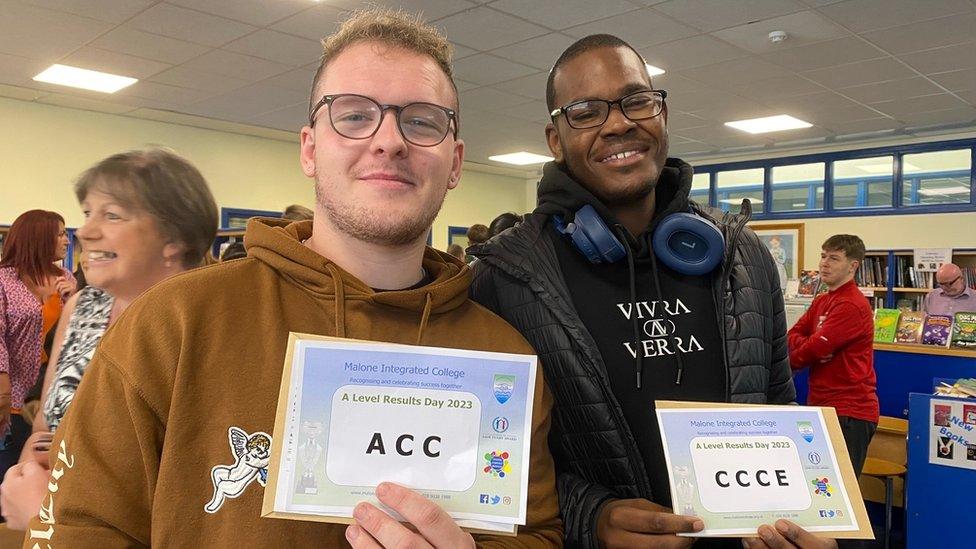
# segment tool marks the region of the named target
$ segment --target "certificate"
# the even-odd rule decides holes
[[[656,408],[670,480],[672,507],[677,514],[699,516],[706,528],[692,536],[754,536],[761,524],[772,524],[781,517],[819,535],[838,538],[874,539],[873,534],[835,412],[832,408],[789,406],[740,406],[727,404],[657,401]]]
[[[364,500],[383,508],[374,495],[379,482],[390,481],[412,488],[438,504],[462,526],[470,529],[514,533],[516,526],[525,524],[533,400],[538,361],[535,356],[404,345],[333,338],[290,333],[274,429],[272,453],[262,515],[276,518],[349,523],[354,506]]]

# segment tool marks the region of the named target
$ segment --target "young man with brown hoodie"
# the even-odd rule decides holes
[[[105,336],[53,444],[51,490],[29,531],[24,546],[280,547],[333,546],[472,547],[476,543],[441,508],[411,490],[387,483],[378,485],[377,498],[412,523],[415,532],[367,502],[356,507],[352,526],[261,518],[264,478],[258,475],[232,497],[216,497],[210,471],[236,461],[228,440],[245,435],[249,459],[265,459],[270,445],[288,332],[300,332],[359,339],[515,353],[533,353],[523,338],[499,318],[468,299],[470,271],[455,259],[423,245],[447,191],[457,185],[463,158],[464,143],[458,138],[457,93],[451,78],[449,43],[434,29],[399,13],[375,11],[358,13],[324,42],[323,62],[314,80],[309,124],[301,130],[301,167],[316,182],[316,207],[313,222],[250,221],[245,235],[248,258],[187,273],[155,287],[138,300]],[[539,375],[533,417],[527,523],[516,537],[478,536],[479,545],[498,547],[544,547],[561,545],[562,534],[554,487],[553,464],[546,445],[551,400]]]

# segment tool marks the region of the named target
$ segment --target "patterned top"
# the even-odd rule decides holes
[[[107,329],[114,300],[112,296],[102,290],[89,286],[79,293],[78,300],[70,318],[56,366],[55,374],[44,405],[45,416],[51,430],[56,429],[70,404],[86,369],[93,356],[96,346]]]
[[[23,406],[25,396],[36,382],[40,367],[43,346],[42,329],[43,324],[42,305],[27,286],[20,280],[14,267],[8,266],[0,268],[0,372],[9,374],[11,386],[11,407],[17,409]],[[73,275],[64,269],[63,274],[69,281],[74,281]]]

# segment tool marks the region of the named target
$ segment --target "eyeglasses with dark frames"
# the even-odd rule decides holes
[[[956,278],[949,282],[937,282],[940,287],[947,288],[952,286],[953,285],[963,277],[961,275],[956,277]]]
[[[562,113],[570,127],[577,129],[587,129],[602,126],[608,118],[610,110],[615,104],[619,105],[624,116],[633,121],[649,119],[659,115],[663,111],[667,94],[666,90],[645,90],[632,93],[612,101],[594,99],[579,101],[553,110],[549,115],[554,119]]]
[[[393,110],[396,114],[398,131],[405,140],[415,145],[425,147],[435,146],[441,143],[451,131],[453,122],[453,137],[457,140],[458,130],[458,119],[456,111],[431,103],[419,102],[402,105],[381,104],[371,98],[355,94],[336,94],[325,96],[314,105],[309,114],[309,125],[314,128],[317,113],[323,106],[327,106],[331,126],[340,136],[357,140],[367,139],[375,135],[381,126],[386,110]]]

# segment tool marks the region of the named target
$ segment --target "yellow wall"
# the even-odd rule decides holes
[[[294,141],[278,140],[129,117],[0,98],[0,224],[9,224],[24,210],[39,208],[57,211],[65,216],[68,226],[79,226],[83,219],[72,190],[73,182],[82,171],[97,161],[113,153],[150,146],[164,146],[173,149],[193,162],[206,177],[219,206],[265,210],[280,210],[292,203],[314,205],[313,183],[299,169],[297,137]],[[479,222],[486,224],[503,211],[526,211],[526,184],[523,178],[477,172],[477,165],[467,165],[458,188],[449,193],[444,208],[434,225],[433,245],[441,249],[447,248],[447,225],[467,226]]]
[[[782,223],[804,223],[804,254],[803,269],[812,270],[818,269],[821,244],[831,235],[840,233],[855,234],[861,237],[868,250],[907,249],[926,247],[935,248],[949,247],[958,248],[976,248],[976,212],[966,213],[891,215],[802,219],[751,223],[751,227]]]

